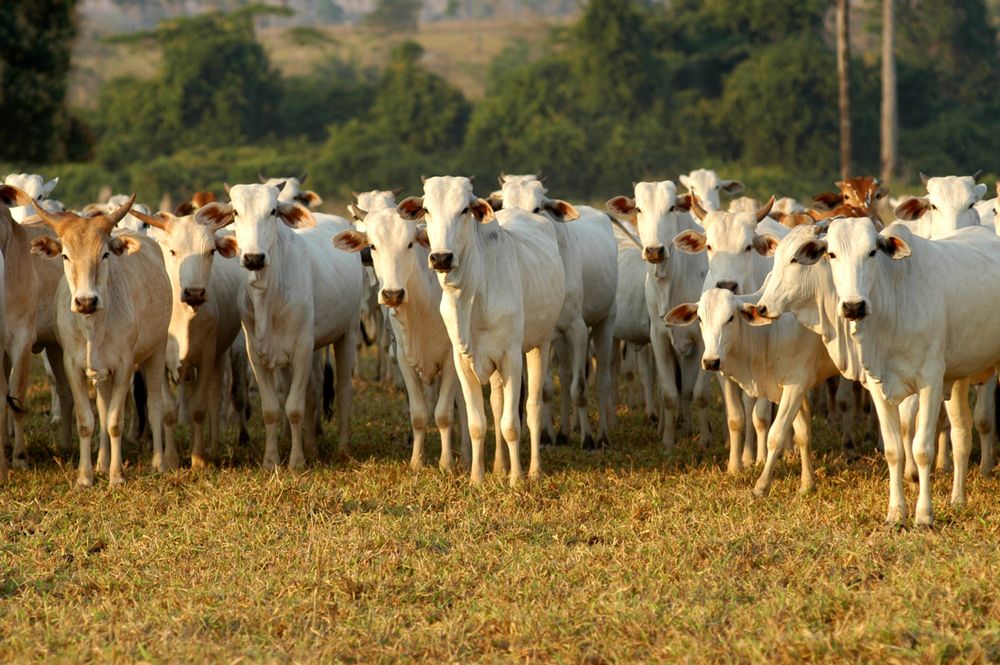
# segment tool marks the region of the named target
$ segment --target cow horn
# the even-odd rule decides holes
[[[360,198],[360,194],[357,192],[352,190],[351,193],[354,198],[356,201]]]
[[[300,184],[300,185],[305,183],[308,177],[308,172],[304,171],[298,179]]]
[[[224,191],[228,194],[230,193],[230,189],[231,189],[230,185],[226,182],[223,183],[224,189]]]
[[[541,169],[536,172],[535,178],[540,182],[544,182],[547,177],[543,172]]]
[[[353,208],[353,212],[358,221],[363,221],[366,217],[369,212],[355,205]]]
[[[110,223],[111,227],[113,227],[119,223],[129,212],[136,199],[136,192],[133,192],[128,200],[118,208],[106,216],[106,218]]]
[[[422,174],[420,177],[421,179],[422,184],[424,184],[427,182],[428,178],[428,177]]]
[[[262,172],[258,172],[258,177],[261,183],[266,183],[268,179],[266,178]]]
[[[507,176],[507,175],[504,170],[501,170],[500,174],[498,178],[499,180],[499,184],[502,186],[506,180]]]
[[[700,203],[696,194],[692,190],[689,194],[690,200],[690,208],[694,215],[699,221],[703,221],[706,217],[707,213]]]
[[[468,176],[468,181],[469,179],[470,184],[474,185],[476,176],[475,175],[472,175]]]
[[[169,220],[163,213],[152,215],[144,213],[138,210],[130,210],[132,215],[144,223],[162,230],[166,230]]]
[[[772,195],[767,203],[761,208],[756,212],[756,218],[759,223],[768,216],[775,202],[774,196]]]
[[[974,182],[978,183],[983,173],[983,169],[980,169],[973,173],[971,177],[973,178]]]
[[[394,198],[398,196],[404,191],[405,191],[405,187],[401,186],[400,186],[390,190],[394,197]]]
[[[923,184],[926,185],[929,179],[929,177],[922,172],[919,172],[919,175]]]
[[[62,216],[53,215],[53,214],[46,210],[40,205],[34,205],[35,214],[48,226],[55,228],[62,222]]]

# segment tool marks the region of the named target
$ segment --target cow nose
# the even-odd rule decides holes
[[[702,361],[703,368],[707,371],[719,371],[721,362],[719,358],[712,358],[704,357]]]
[[[381,296],[384,304],[389,307],[396,307],[402,304],[404,299],[405,293],[405,289],[382,289]]]
[[[264,268],[265,264],[265,254],[261,253],[252,253],[243,255],[243,266],[247,269],[254,271],[258,271]]]
[[[180,301],[193,307],[197,307],[203,304],[206,300],[206,288],[183,288]]]
[[[434,252],[429,255],[428,259],[431,268],[439,272],[449,272],[453,267],[453,252]]]
[[[864,318],[867,314],[866,302],[862,300],[857,301],[843,302],[841,307],[843,316],[849,320],[859,320]]]
[[[658,246],[648,247],[643,247],[643,258],[648,262],[656,264],[662,262],[665,258],[665,248],[662,244]]]
[[[76,306],[76,311],[83,314],[90,314],[96,311],[98,303],[98,296],[82,296],[80,297],[75,297],[74,301]]]
[[[756,306],[756,310],[759,315],[767,319],[767,307],[761,303]]]
[[[717,288],[728,290],[734,293],[738,292],[737,291],[737,283],[734,281],[719,281],[715,284]]]

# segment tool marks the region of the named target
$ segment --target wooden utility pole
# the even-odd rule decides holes
[[[851,112],[850,89],[849,54],[849,0],[837,0],[836,23],[836,29],[837,35],[836,46],[839,92],[839,138],[840,174],[842,179],[846,179],[850,176],[851,166]]]
[[[882,27],[882,95],[881,118],[881,182],[886,183],[895,175],[898,142],[897,137],[898,122],[896,73],[894,43],[894,0],[883,0]]]

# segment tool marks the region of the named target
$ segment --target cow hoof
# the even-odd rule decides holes
[[[523,481],[523,477],[520,475],[512,475],[509,480],[509,487],[513,488],[517,488],[521,485]]]
[[[263,469],[268,472],[271,472],[280,467],[280,463],[275,460],[271,458],[265,458],[262,464]]]
[[[559,446],[563,446],[568,445],[569,441],[569,437],[561,431],[557,435],[555,441],[555,445]]]
[[[162,467],[162,471],[169,471],[176,470],[180,468],[180,459],[175,455],[170,456],[165,456],[163,460]]]
[[[26,456],[22,455],[13,457],[12,463],[12,467],[17,470],[26,470],[29,468]]]
[[[76,484],[78,487],[85,488],[93,488],[93,479],[92,475],[80,474],[77,479]]]
[[[191,466],[192,470],[203,470],[209,466],[209,461],[204,457],[200,455],[192,455],[191,462]]]
[[[474,472],[470,475],[469,479],[469,483],[471,486],[478,487],[482,486],[484,483],[484,477],[482,471],[478,472]]]
[[[238,442],[240,446],[248,446],[250,442],[250,438],[249,433],[245,430],[240,430],[238,438]]]
[[[800,486],[799,490],[799,494],[804,496],[814,494],[816,493],[816,487],[814,483],[804,485]]]
[[[609,438],[606,433],[598,437],[597,442],[597,448],[605,450],[611,447]]]
[[[151,465],[153,470],[157,472],[163,472],[163,460],[162,455],[154,455],[152,459]]]
[[[540,481],[542,476],[542,472],[537,469],[535,470],[530,470],[528,476],[528,481],[534,483]]]
[[[294,457],[289,459],[289,465],[288,463],[289,470],[295,472],[300,473],[306,471],[306,463],[304,457]]]
[[[545,446],[550,446],[554,443],[551,435],[546,429],[540,434],[540,445]]]
[[[424,467],[422,459],[411,459],[410,466],[412,471],[417,472],[419,471]]]
[[[588,433],[584,438],[581,445],[583,450],[595,450],[596,446],[594,438]]]
[[[951,501],[951,505],[956,509],[961,510],[965,508],[967,504],[966,505],[966,500],[965,496],[960,498],[953,498]]]
[[[438,466],[440,471],[447,473],[452,473],[454,470],[454,465],[451,459],[447,460],[440,460]]]
[[[120,473],[110,474],[108,483],[109,487],[115,487],[124,485],[126,481],[123,475],[119,472]]]
[[[758,499],[762,499],[766,497],[769,493],[769,486],[757,484],[753,489],[753,496]]]

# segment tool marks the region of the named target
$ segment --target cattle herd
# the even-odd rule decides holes
[[[0,481],[9,475],[7,443],[13,433],[13,467],[26,468],[24,428],[31,354],[44,352],[64,452],[71,450],[74,418],[79,442],[78,485],[93,485],[92,439],[98,435],[97,470],[115,484],[124,482],[122,451],[126,411],[133,408],[152,436],[152,467],[161,472],[181,465],[174,429],[181,412],[190,420],[192,468],[211,463],[226,400],[240,419],[240,441],[246,441],[248,379],[255,377],[265,432],[264,468],[280,467],[279,434],[290,438],[289,469],[300,469],[317,456],[317,422],[323,408],[336,399],[340,452],[349,446],[352,380],[358,346],[371,320],[407,391],[413,443],[411,465],[421,467],[431,410],[441,439],[440,468],[454,468],[453,431],[460,441],[462,465],[475,485],[484,481],[487,423],[482,385],[488,384],[495,438],[493,470],[515,484],[523,479],[519,450],[523,421],[530,435],[529,478],[541,473],[541,444],[577,438],[583,448],[607,447],[615,425],[619,377],[630,363],[639,375],[644,410],[669,454],[682,427],[706,446],[712,439],[707,413],[717,376],[725,405],[730,474],[755,464],[762,468],[753,493],[766,495],[779,457],[796,446],[801,462],[801,492],[816,488],[810,449],[812,411],[820,409],[837,422],[846,445],[863,423],[883,450],[889,470],[888,523],[906,523],[905,479],[920,483],[914,523],[932,525],[931,472],[952,460],[952,504],[963,505],[974,427],[979,430],[982,474],[992,472],[1000,338],[1000,238],[994,228],[995,205],[977,175],[925,178],[926,196],[891,202],[874,178],[850,178],[806,208],[792,199],[735,199],[723,210],[720,194],[738,195],[743,186],[702,168],[673,181],[635,183],[632,192],[611,198],[603,210],[549,198],[541,177],[500,175],[500,189],[480,199],[470,177],[425,177],[422,195],[396,201],[400,190],[355,193],[348,219],[314,211],[320,196],[302,189],[304,176],[226,187],[229,203],[202,192],[173,210],[155,213],[124,195],[71,212],[51,197],[56,183],[32,174],[9,174],[0,188],[1,327],[5,371],[0,373]],[[596,382],[597,424],[589,421],[588,377]],[[550,410],[555,392],[551,358],[559,375],[559,423]],[[96,394],[99,428],[94,425],[90,383]]]

